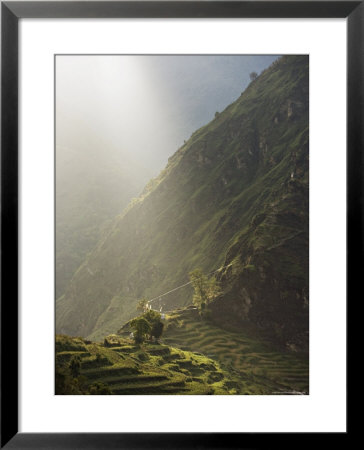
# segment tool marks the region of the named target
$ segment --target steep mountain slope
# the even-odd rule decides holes
[[[182,148],[175,153],[159,176],[148,184],[140,198],[128,207],[115,221],[112,228],[78,270],[64,296],[57,304],[57,330],[61,333],[99,338],[118,329],[123,322],[134,315],[136,302],[142,296],[152,298],[187,281],[189,271],[199,266],[207,272],[225,266],[217,275],[223,286],[223,294],[211,306],[212,319],[221,324],[232,324],[237,327],[253,324],[278,342],[293,348],[307,346],[308,314],[308,58],[304,56],[288,56],[280,59],[253,81],[239,99],[215,117],[212,122],[195,132]],[[187,287],[162,298],[168,308],[191,303],[191,294]]]
[[[85,143],[83,148],[71,148],[57,145],[56,152],[56,298],[60,297],[64,292],[68,283],[79,266],[98,241],[117,214],[121,212],[133,196],[138,196],[149,177],[148,172],[131,161],[127,161],[123,155],[117,158],[117,151],[109,152],[105,145]]]

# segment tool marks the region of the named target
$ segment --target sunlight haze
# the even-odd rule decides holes
[[[195,130],[212,120],[216,111],[220,111],[237,98],[249,83],[249,73],[255,71],[259,73],[278,57],[274,56],[122,56],[107,55],[99,56],[61,55],[56,57],[56,99],[57,145],[72,148],[76,151],[114,153],[147,168],[157,175],[170,157]]]

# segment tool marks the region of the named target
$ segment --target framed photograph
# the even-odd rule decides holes
[[[1,447],[9,448],[252,448],[267,445],[272,439],[291,447],[296,439],[327,438],[327,432],[347,440],[347,302],[362,267],[362,130],[363,2],[166,1],[160,2],[9,2],[1,3],[1,208]]]

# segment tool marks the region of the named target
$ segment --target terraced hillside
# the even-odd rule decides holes
[[[131,329],[128,322],[115,334],[107,336],[102,343],[96,343],[80,338],[73,338],[63,335],[56,335],[56,366],[62,370],[70,368],[73,360],[80,361],[79,379],[82,384],[81,393],[90,393],[94,388],[106,387],[110,394],[158,394],[217,395],[240,394],[248,395],[289,394],[307,394],[309,389],[308,354],[290,352],[272,348],[249,330],[244,333],[223,329],[213,323],[206,317],[201,317],[197,309],[190,306],[167,314],[164,319],[164,334],[159,343],[146,342],[137,346],[129,336]]]
[[[279,392],[308,392],[309,379],[307,354],[295,353],[273,349],[251,333],[236,332],[224,330],[207,320],[201,319],[196,309],[188,308],[178,310],[168,317],[163,342],[168,345],[195,352],[200,352],[212,359],[219,362],[226,370],[238,377],[247,388],[246,393],[255,394]]]
[[[73,338],[63,335],[56,335],[56,359],[57,373],[61,373],[69,368],[75,360],[80,360],[80,372],[76,374],[77,385],[81,394],[89,394],[99,386],[107,387],[110,394],[120,394],[124,395],[137,394],[172,394],[223,395],[243,393],[243,387],[235,377],[221,367],[219,363],[199,354],[165,345],[148,343],[138,346],[134,345],[131,340],[115,336],[110,336],[105,339],[104,344],[87,341],[81,338]],[[60,383],[56,377],[56,387]],[[59,391],[55,393],[66,393]]]

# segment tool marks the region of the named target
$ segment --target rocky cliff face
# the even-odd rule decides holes
[[[98,337],[116,330],[135,313],[135,305],[140,297],[152,298],[188,280],[188,272],[199,266],[207,272],[225,266],[217,275],[223,284],[223,295],[210,306],[213,320],[239,327],[249,323],[291,349],[305,347],[307,343],[308,321],[308,58],[303,56],[288,56],[280,59],[253,81],[239,99],[215,117],[213,121],[197,131],[171,158],[161,174],[147,185],[141,197],[116,218],[109,234],[100,242],[75,275],[63,299],[57,303],[57,331],[69,334]],[[186,288],[164,298],[165,309],[191,302],[191,292]]]
[[[224,289],[223,296],[215,300],[210,306],[214,320],[222,325],[232,325],[239,328],[254,323],[264,335],[285,347],[292,350],[308,350],[308,243],[308,186],[303,180],[292,178],[286,182],[276,194],[274,200],[266,205],[263,212],[254,216],[246,230],[241,233],[228,251],[224,265],[226,266],[218,275]],[[303,137],[301,154],[308,155],[307,141]]]

